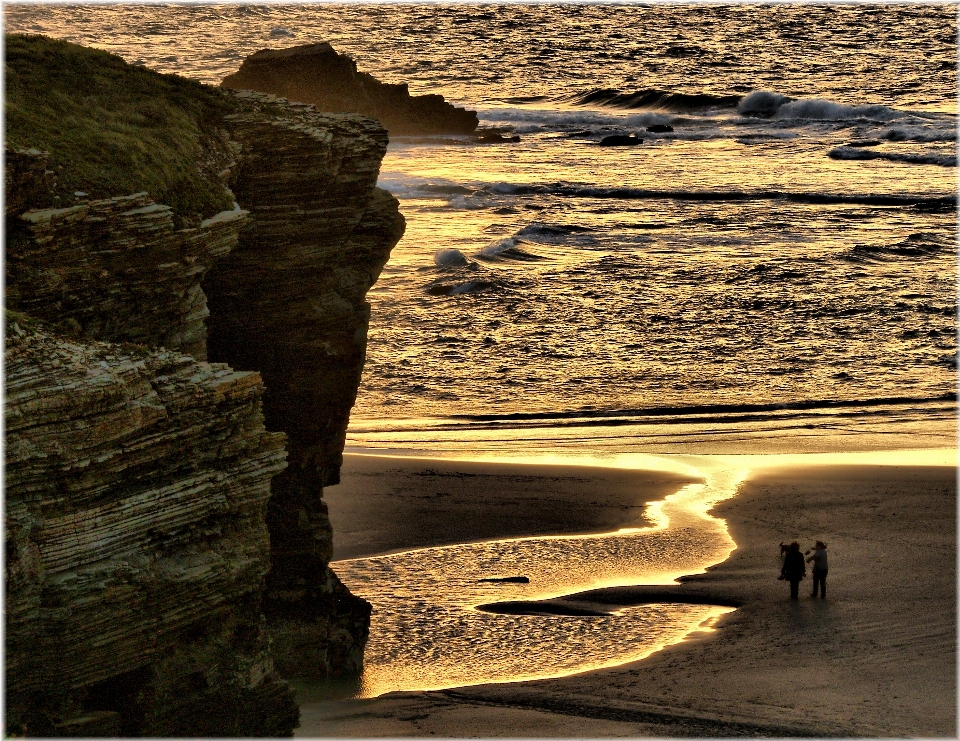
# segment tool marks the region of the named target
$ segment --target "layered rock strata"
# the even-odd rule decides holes
[[[184,218],[142,193],[48,208],[48,154],[26,149],[7,156],[6,307],[18,311],[6,334],[6,726],[9,733],[34,735],[279,736],[291,734],[299,719],[292,692],[281,676],[358,673],[369,620],[369,605],[349,594],[329,569],[331,533],[321,488],[337,482],[345,431],[363,365],[369,308],[364,298],[404,230],[396,199],[375,187],[387,133],[375,122],[355,115],[327,115],[265,95],[245,94],[223,126],[237,158],[228,176],[241,206],[180,229]]]
[[[290,692],[274,673],[259,602],[269,561],[269,538],[263,521],[272,477],[285,467],[284,435],[264,430],[260,402],[264,387],[258,375],[196,360],[179,352],[59,338],[12,323],[7,326],[5,364],[6,707],[8,733],[36,735],[287,735],[297,723],[297,710]]]
[[[470,134],[474,132],[479,124],[476,112],[452,106],[440,95],[410,96],[407,84],[389,84],[380,82],[370,74],[358,71],[356,63],[349,56],[338,54],[329,43],[324,42],[277,50],[262,50],[248,57],[237,72],[224,78],[222,85],[227,88],[256,90],[316,105],[319,110],[331,112],[354,112],[377,118],[392,135]]]
[[[375,185],[387,142],[386,132],[375,121],[356,115],[317,114],[310,107],[292,106],[267,95],[246,92],[247,110],[227,118],[230,133],[242,147],[232,186],[237,198],[251,214],[251,222],[228,259],[211,271],[203,284],[210,301],[209,348],[211,358],[241,369],[258,370],[265,380],[264,411],[268,428],[288,434],[289,468],[275,479],[267,516],[272,546],[264,609],[275,628],[277,663],[284,675],[356,673],[360,668],[370,605],[350,595],[327,567],[332,554],[331,530],[321,488],[338,482],[346,427],[362,373],[370,312],[364,295],[378,277],[405,226],[395,198]]]
[[[175,229],[171,207],[154,202],[145,192],[132,195],[86,202],[67,208],[26,211],[8,225],[6,264],[8,306],[91,339],[152,345],[181,350],[199,360],[206,359],[206,299],[200,284],[205,272],[235,245],[247,212],[237,207],[200,222],[196,228]]]

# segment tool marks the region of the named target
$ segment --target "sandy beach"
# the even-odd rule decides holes
[[[555,610],[590,607],[602,610],[674,598],[740,605],[713,626],[634,664],[535,682],[484,685],[431,692],[393,693],[372,699],[313,702],[304,695],[299,736],[733,736],[954,736],[956,732],[956,473],[955,468],[853,465],[755,470],[734,498],[720,504],[712,513],[725,519],[738,548],[727,561],[674,587],[603,589],[551,601]],[[656,472],[347,456],[342,485],[327,492],[339,559],[419,546],[525,534],[596,531],[640,524],[643,505],[684,485],[684,477]],[[808,549],[816,538],[827,542],[831,560],[827,600],[809,598],[810,577],[801,582],[801,600],[789,601],[787,584],[777,581],[780,542],[793,539]]]

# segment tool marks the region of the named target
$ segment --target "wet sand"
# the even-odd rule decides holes
[[[569,466],[463,462],[345,455],[340,484],[324,491],[334,531],[334,561],[414,548],[518,536],[608,532],[619,528],[649,525],[643,516],[647,502],[658,500],[697,479],[670,473]]]
[[[956,470],[951,467],[835,466],[755,471],[736,497],[720,504],[713,512],[726,519],[738,549],[722,564],[675,587],[604,589],[553,602],[552,610],[569,607],[601,609],[669,598],[671,590],[689,599],[727,601],[740,607],[720,620],[714,632],[702,633],[634,664],[556,679],[428,692],[395,693],[371,700],[303,703],[300,736],[753,736],[956,736]],[[444,475],[472,474],[474,484],[446,487],[443,480],[436,462],[348,458],[343,485],[327,492],[339,552],[361,555],[418,545],[527,534],[533,521],[545,532],[571,532],[637,525],[638,507],[683,483],[669,474],[570,468],[566,485],[562,468],[525,466],[513,472],[488,464],[442,463]],[[809,598],[810,578],[801,583],[801,601],[789,601],[787,584],[777,581],[780,542],[798,538],[805,549],[821,538],[827,542],[831,560],[827,600]],[[505,483],[516,477],[514,494]]]

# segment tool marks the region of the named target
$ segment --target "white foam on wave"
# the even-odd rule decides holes
[[[468,265],[469,261],[460,250],[453,248],[441,249],[436,252],[434,256],[434,262],[437,267],[460,267]]]
[[[509,250],[514,249],[520,244],[520,239],[516,236],[511,236],[494,242],[480,250],[476,255],[489,258],[496,257]]]
[[[865,120],[887,122],[901,119],[911,114],[878,104],[858,105],[850,105],[819,98],[792,99],[787,96],[771,91],[758,90],[750,93],[743,98],[737,106],[737,110],[740,115],[773,118],[781,120],[807,120],[830,121]]]
[[[377,186],[388,191],[393,195],[399,198],[428,198],[442,200],[449,200],[457,196],[471,195],[473,189],[450,180],[443,178],[425,178],[413,176],[400,172],[381,172],[377,182]]]
[[[509,125],[513,131],[521,135],[551,131],[568,130],[572,128],[605,127],[623,128],[661,124],[674,124],[681,121],[694,121],[690,116],[676,116],[664,113],[648,112],[631,114],[534,108],[498,108],[477,111],[482,124],[489,125]]]
[[[957,142],[957,131],[955,127],[943,128],[932,126],[918,126],[898,125],[884,130],[879,134],[879,138],[891,141],[907,141],[924,143],[941,142]]]
[[[833,121],[858,120],[862,119],[874,121],[890,121],[905,117],[904,113],[882,105],[846,105],[822,99],[802,99],[785,103],[778,110],[775,117],[779,119],[803,119]]]
[[[737,110],[741,115],[768,116],[773,116],[782,105],[791,99],[783,95],[769,91],[758,90],[750,93],[743,98],[737,106]]]

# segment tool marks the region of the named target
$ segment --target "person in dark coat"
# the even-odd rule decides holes
[[[781,573],[781,577],[790,582],[791,594],[791,599],[795,600],[799,599],[799,584],[806,574],[806,566],[798,542],[792,542],[785,557]]]

